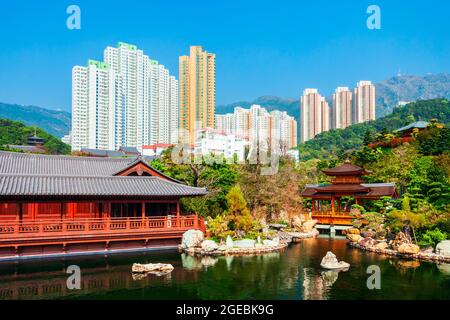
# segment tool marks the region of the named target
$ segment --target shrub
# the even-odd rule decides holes
[[[228,229],[228,224],[229,222],[227,218],[223,215],[219,215],[214,218],[208,217],[208,221],[207,226],[211,238],[218,240],[224,240],[228,235],[233,236],[234,232]]]
[[[430,245],[434,247],[440,242],[447,239],[447,235],[440,230],[440,229],[437,228],[433,230],[427,230],[421,237],[420,242],[419,240],[419,245],[424,246],[428,246]]]

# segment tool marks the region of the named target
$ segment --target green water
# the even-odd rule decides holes
[[[360,251],[347,247],[345,240],[324,238],[306,240],[297,244],[292,244],[285,251],[256,256],[228,257],[213,258],[209,257],[195,258],[174,251],[139,253],[141,254],[99,256],[48,261],[25,261],[0,264],[0,299],[450,299],[450,265],[407,261]],[[175,268],[170,274],[161,276],[151,275],[139,280],[132,278],[131,265],[135,262],[144,263],[159,262],[172,264]],[[352,265],[347,272],[324,271],[319,265],[322,258],[329,249],[340,259],[348,262]],[[66,268],[74,264],[80,266],[82,274],[81,290],[68,290],[66,284],[67,277]],[[378,265],[381,271],[381,290],[368,290],[366,283],[369,276],[366,272],[369,265]]]

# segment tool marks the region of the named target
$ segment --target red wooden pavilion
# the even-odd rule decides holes
[[[103,158],[45,155],[5,152],[0,152],[0,259],[72,253],[101,252],[119,250],[130,250],[174,246],[178,244],[183,233],[189,229],[204,229],[204,221],[195,214],[183,214],[180,210],[180,198],[206,195],[206,189],[187,186],[165,175],[154,168],[141,157],[127,158]]]
[[[312,218],[318,220],[318,224],[343,225],[350,225],[353,218],[350,214],[350,207],[343,207],[341,204],[341,198],[345,196],[350,196],[354,198],[356,204],[365,199],[378,199],[384,196],[394,197],[398,196],[396,188],[394,183],[364,183],[362,177],[371,173],[363,168],[350,163],[348,160],[344,164],[334,168],[322,170],[326,175],[332,177],[331,184],[321,184],[307,185],[301,194],[303,197],[312,199]]]

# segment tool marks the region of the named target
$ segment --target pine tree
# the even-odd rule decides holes
[[[252,217],[248,208],[247,203],[244,197],[239,185],[234,185],[229,191],[226,197],[228,209],[225,213],[225,215],[229,220],[228,226],[230,230],[234,230],[237,235],[240,231],[246,233],[252,229]]]

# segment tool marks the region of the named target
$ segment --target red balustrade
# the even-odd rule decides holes
[[[21,222],[17,221],[0,221],[0,240],[10,240],[16,238],[24,238],[32,236],[63,236],[115,234],[118,235],[123,233],[171,231],[181,231],[193,228],[205,227],[202,219],[195,215],[189,216],[171,216],[146,218],[94,219],[78,219],[56,220],[43,220],[25,221]]]

